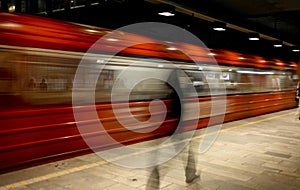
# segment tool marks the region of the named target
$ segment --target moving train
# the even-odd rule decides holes
[[[183,71],[177,77],[181,86],[188,86],[194,90],[192,94],[187,90],[187,101],[197,101],[200,111],[195,118],[197,122],[196,128],[203,128],[219,123],[226,122],[296,107],[295,92],[297,63],[272,59],[268,59],[258,56],[218,49],[211,49],[193,44],[181,42],[173,42],[163,43],[159,40],[131,33],[118,32],[127,37],[122,40],[115,38],[109,38],[100,46],[94,45],[101,38],[114,32],[109,29],[59,21],[41,17],[21,14],[0,13],[0,148],[0,171],[5,172],[24,167],[92,152],[91,148],[84,141],[83,136],[100,139],[96,146],[98,150],[113,148],[117,145],[107,141],[102,136],[108,134],[118,142],[126,145],[134,143],[166,136],[173,133],[178,123],[178,118],[174,117],[171,97],[174,90],[165,82],[173,69]],[[141,133],[137,132],[146,126],[132,125],[137,130],[131,130],[123,126],[120,120],[126,120],[129,113],[138,121],[146,121],[151,117],[152,111],[148,108],[153,100],[160,100],[165,104],[166,114],[159,128]],[[99,118],[95,119],[102,122],[105,131],[88,131],[84,134],[78,130],[78,123],[94,122],[87,119],[78,120],[74,116],[74,112],[77,108],[89,110],[89,103],[93,104]],[[222,101],[225,105],[224,113],[212,112],[212,101],[217,107]],[[154,114],[161,115],[160,107],[153,106]],[[131,46],[128,40],[147,42]],[[115,52],[118,47],[122,47],[120,52]],[[189,52],[188,56],[179,50]],[[80,99],[74,103],[74,96]],[[123,111],[129,107],[130,113]],[[191,64],[195,60],[200,64]],[[150,76],[143,80],[142,76]],[[141,79],[136,82],[131,79]]]

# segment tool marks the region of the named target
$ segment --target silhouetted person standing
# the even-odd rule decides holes
[[[184,96],[182,88],[180,84],[179,75],[177,70],[173,70],[168,80],[168,85],[172,90],[170,96],[171,102],[172,100],[171,107],[171,111],[170,116],[178,119],[178,122],[176,123],[178,130],[179,128],[179,133],[172,136],[172,141],[174,142],[174,146],[177,152],[183,151],[181,146],[177,144],[184,140],[185,136],[180,134],[183,132],[184,123],[183,114],[183,103],[181,100]],[[195,156],[191,147],[188,143],[184,149],[187,149],[186,156],[186,161],[184,171],[185,169],[185,183],[191,183],[201,178],[197,173]],[[160,180],[161,176],[160,171],[160,165],[156,165],[151,172],[148,181],[146,185],[146,190],[155,190],[159,189],[160,185]],[[155,155],[158,156],[163,156],[161,155]]]

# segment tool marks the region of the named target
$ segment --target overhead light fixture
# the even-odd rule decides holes
[[[282,47],[283,45],[282,41],[276,40],[278,41],[274,41],[273,46],[276,47]]]
[[[293,52],[300,52],[300,48],[296,46],[293,46],[292,49]]]
[[[218,31],[226,31],[226,23],[221,22],[217,21],[213,22],[213,30]]]
[[[164,12],[157,13],[160,15],[163,16],[175,16],[175,14],[169,11],[166,11]]]
[[[9,5],[8,8],[9,13],[15,12],[16,7],[14,6],[16,5]]]
[[[260,40],[260,37],[258,33],[249,33],[249,35],[248,39],[251,41],[255,41]]]
[[[165,4],[163,5],[159,8],[158,14],[162,16],[175,16],[175,7],[171,5]]]

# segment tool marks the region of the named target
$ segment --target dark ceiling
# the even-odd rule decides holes
[[[249,29],[254,30],[273,37],[295,44],[300,44],[300,0],[249,0],[251,1],[243,0],[201,0],[197,1],[191,0],[173,0],[171,1],[183,5],[187,7],[222,20],[226,22],[232,23]]]
[[[188,30],[200,38],[208,47],[217,48],[223,48],[248,53],[271,57],[276,57],[284,59],[290,59],[298,62],[299,54],[291,51],[290,46],[300,46],[300,0],[192,0],[78,0],[68,1],[73,3],[74,8],[69,8],[62,11],[40,12],[44,16],[65,20],[114,29],[133,23],[151,21],[169,23],[179,26]],[[159,16],[156,12],[167,4],[174,7],[176,11],[176,17],[167,17]],[[218,20],[227,23],[228,29],[226,32],[212,32],[211,25],[213,20]],[[258,42],[250,42],[247,38],[247,33],[254,31],[260,33],[263,39]],[[285,43],[284,48],[273,48],[271,42],[276,39],[281,40]],[[86,2],[98,2],[93,6],[83,6],[83,8],[75,8],[74,3],[86,5]],[[52,0],[53,4],[59,0]]]

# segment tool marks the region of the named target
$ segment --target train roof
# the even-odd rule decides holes
[[[72,23],[64,22],[37,16],[33,16],[24,14],[17,14],[5,13],[1,12],[0,15],[0,25],[1,35],[0,42],[1,44],[18,46],[29,47],[64,50],[71,51],[85,51],[100,37],[109,30],[97,28],[98,33],[94,32],[94,33],[88,31],[97,30],[93,27],[89,26],[84,26]]]
[[[167,45],[159,40],[144,36],[131,33],[126,33],[118,31],[114,31],[106,28],[97,27],[85,25],[36,16],[18,13],[10,13],[0,12],[0,30],[1,34],[0,41],[0,45],[40,48],[69,51],[84,52],[90,51],[91,47],[97,52],[116,53],[126,55],[133,55],[153,57],[186,61],[191,61],[195,60],[207,63],[216,61],[220,64],[237,66],[241,66],[261,68],[284,69],[293,70],[297,69],[297,63],[285,63],[279,60],[271,59],[268,60],[258,56],[252,55],[247,55],[226,50],[208,49],[208,48],[182,42],[176,42],[171,46],[176,46],[175,51],[168,49]],[[109,41],[96,45],[98,41],[105,36],[114,32],[117,32],[119,37],[123,40]],[[130,46],[132,41],[139,42],[138,45]],[[115,52],[118,47],[124,47],[121,52]],[[184,49],[184,53],[179,50]]]

